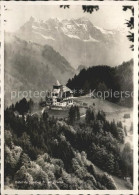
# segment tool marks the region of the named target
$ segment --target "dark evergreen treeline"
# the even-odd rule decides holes
[[[27,113],[32,111],[34,104],[33,100],[31,98],[28,102],[26,99],[26,98],[21,99],[18,103],[17,101],[15,105],[13,103],[11,107],[11,108],[13,111],[17,111],[19,113],[17,114],[23,115]]]
[[[117,67],[103,66],[105,65],[100,66],[96,66],[90,67],[86,69],[85,68],[81,70],[79,74],[74,76],[73,78],[68,80],[67,85],[70,89],[75,90],[73,89],[77,90],[75,95],[77,96],[81,95],[80,91],[82,88],[83,92],[82,95],[86,94],[95,89],[97,91],[101,91],[103,95],[105,90],[106,91],[112,91],[112,96],[107,97],[106,99],[111,101],[113,102],[117,102],[121,101],[121,95],[119,97],[114,95],[114,91],[118,91],[120,95],[122,91],[126,92],[127,91],[130,95],[133,90],[133,60],[128,61],[130,62],[125,62],[121,65]],[[128,106],[132,106],[132,97],[130,97],[126,98],[126,93],[122,95],[122,96],[124,100],[120,103]]]
[[[77,106],[71,106],[70,110],[69,111],[68,120],[69,124],[73,125],[75,122],[76,121],[80,120],[80,114],[79,107]]]
[[[126,144],[122,152],[119,145],[124,143],[125,134],[121,123],[108,122],[104,113],[101,111],[97,113],[90,109],[87,109],[85,121],[80,122],[80,113],[77,106],[70,108],[68,120],[59,120],[49,116],[47,112],[44,112],[41,116],[28,114],[24,115],[16,115],[12,105],[11,107],[6,109],[4,114],[5,118],[5,182],[24,180],[27,184],[15,184],[15,187],[22,189],[25,187],[28,189],[32,188],[39,189],[116,189],[114,182],[107,174],[99,175],[96,171],[93,164],[99,167],[103,170],[111,174],[116,175],[122,178],[126,177],[130,177],[132,182],[133,175],[132,150],[128,144]],[[38,184],[34,187],[35,184],[30,185],[29,181],[41,181],[45,179],[45,183]],[[49,186],[48,183],[55,183],[55,186]],[[34,173],[34,167],[36,167],[35,171]],[[74,182],[72,184],[72,178]],[[51,173],[48,174],[49,170]]]

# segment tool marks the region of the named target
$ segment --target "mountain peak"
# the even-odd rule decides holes
[[[90,21],[88,18],[84,16],[84,17],[79,18],[79,20],[84,21]]]
[[[93,25],[91,21],[86,17],[80,17],[82,18],[78,18],[74,21],[79,22],[84,24],[88,23],[91,23]]]
[[[56,17],[57,18],[54,17],[49,18],[48,20],[46,20],[46,22],[49,21],[53,21],[58,22],[62,21],[60,19]]]
[[[51,18],[47,19],[43,22],[37,20],[32,17],[30,19],[31,22],[26,22],[19,30],[16,34],[20,38],[44,45],[46,44],[50,45],[70,62],[74,68],[81,64],[85,64],[85,66],[95,65],[104,63],[114,65],[121,63],[121,61],[128,60],[127,56],[131,57],[131,52],[129,48],[130,44],[126,36],[122,32],[121,30],[117,31],[113,29],[114,30],[109,30],[99,26],[93,25],[91,20],[87,18],[89,17],[73,18],[75,19],[67,18],[59,20],[59,18]],[[97,54],[101,52],[101,57]],[[115,60],[113,61],[114,56]]]

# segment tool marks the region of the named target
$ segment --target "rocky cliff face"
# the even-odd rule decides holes
[[[38,43],[43,45],[47,44],[51,46],[68,60],[75,69],[81,64],[88,66],[95,65],[107,64],[113,66],[121,63],[129,58],[129,60],[132,56],[131,50],[129,48],[130,43],[129,42],[124,31],[124,29],[110,30],[103,29],[99,27],[92,24],[90,20],[83,18],[69,20],[49,19],[46,21],[38,21],[31,17],[29,21],[24,24],[16,33],[16,37],[17,36],[27,41]]]

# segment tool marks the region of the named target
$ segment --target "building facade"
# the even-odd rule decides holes
[[[60,84],[58,80],[54,86],[53,84],[52,96],[52,100],[51,98],[52,104],[52,106],[66,107],[74,105],[73,104],[73,93],[69,88],[65,86]]]

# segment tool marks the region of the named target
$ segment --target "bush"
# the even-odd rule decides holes
[[[115,183],[112,177],[110,176],[106,173],[102,176],[102,177],[101,181],[104,186],[106,186],[107,189],[112,190],[116,190],[117,188]]]

